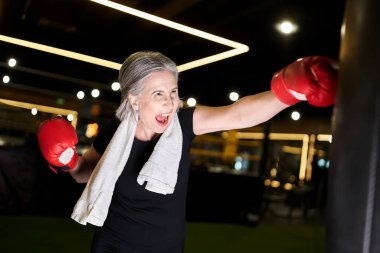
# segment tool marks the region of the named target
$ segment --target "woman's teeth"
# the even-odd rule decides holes
[[[167,122],[170,114],[162,114],[157,116],[156,115],[156,120],[161,124],[163,124]]]

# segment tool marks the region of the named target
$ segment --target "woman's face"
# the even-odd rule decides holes
[[[136,131],[136,137],[143,140],[149,140],[164,132],[164,131],[172,120],[179,106],[178,86],[175,76],[169,71],[162,71],[158,72],[154,72],[147,76],[142,82],[143,90],[137,97],[131,96],[130,100],[134,109],[138,111],[139,118]]]

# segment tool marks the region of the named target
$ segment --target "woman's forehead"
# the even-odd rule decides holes
[[[178,86],[176,77],[175,76],[172,72],[168,71],[160,71],[158,72],[154,72],[145,77],[142,83],[144,87],[144,90],[159,89],[172,89],[177,87]]]

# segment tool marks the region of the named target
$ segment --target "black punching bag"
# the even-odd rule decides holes
[[[327,253],[374,253],[380,252],[380,166],[379,162],[380,152],[380,29],[380,13],[379,0],[346,0],[345,11],[342,32],[340,54],[339,88],[338,99],[335,110],[332,150],[332,164],[329,176],[329,191],[327,215]]]

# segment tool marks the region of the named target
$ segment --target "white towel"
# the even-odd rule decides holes
[[[113,193],[116,182],[121,173],[124,168],[129,156],[135,135],[136,127],[136,120],[132,119],[131,113],[129,113],[126,118],[122,120],[99,162],[96,166],[80,198],[74,208],[71,218],[83,225],[90,223],[97,226],[102,226],[107,216]],[[177,113],[168,127],[161,136],[156,145],[150,157],[140,172],[137,181],[141,186],[146,181],[146,189],[150,191],[162,194],[173,194],[177,179],[177,174],[182,152],[182,132]]]

